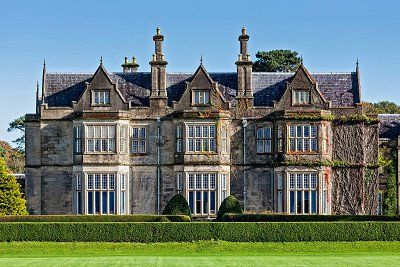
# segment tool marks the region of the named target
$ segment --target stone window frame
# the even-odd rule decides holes
[[[217,145],[218,135],[219,134],[217,124],[214,122],[185,122],[185,154],[217,154],[219,146]],[[203,127],[208,126],[208,137],[203,137],[204,133]],[[209,149],[207,150],[203,149],[204,141],[206,138],[208,141],[208,145]],[[197,135],[196,127],[200,127],[200,137],[196,137]],[[210,130],[213,125],[214,129],[214,137],[211,137],[211,132]],[[200,140],[200,150],[197,149],[197,140]],[[190,132],[190,127],[193,127],[193,137],[191,137]],[[193,151],[191,148],[191,144],[190,140],[193,140]],[[212,144],[215,149],[211,150]],[[214,140],[214,142],[211,141]]]
[[[286,128],[287,130],[286,139],[287,141],[286,152],[290,154],[318,154],[320,151],[319,139],[320,133],[319,123],[288,123]],[[305,133],[305,127],[309,127],[308,137],[304,137]],[[309,141],[308,142],[309,149],[307,150],[304,149],[305,145],[305,140]],[[302,150],[297,149],[299,144],[298,141],[301,141]],[[315,127],[315,136],[312,136],[312,128],[310,127]],[[316,149],[313,151],[312,144],[314,140],[315,142]],[[298,131],[298,127],[301,127],[301,136],[299,136]],[[292,134],[292,128],[290,127],[295,127],[294,136]],[[294,142],[294,150],[291,149],[292,141]]]
[[[73,128],[73,154],[76,155],[82,154],[83,151],[82,146],[82,125],[74,125]]]
[[[257,125],[255,130],[256,138],[256,148],[257,154],[272,154],[273,152],[273,144],[274,128],[272,124],[264,124],[262,125]],[[267,129],[269,129],[269,137],[267,136],[266,138],[265,134]],[[262,144],[262,148],[261,150],[259,144]],[[269,146],[265,145],[268,144],[269,141]],[[267,146],[269,149],[269,151],[268,152]],[[259,134],[262,133],[261,135]]]
[[[117,178],[117,173],[111,172],[91,172],[85,174],[86,182],[86,188],[85,192],[86,200],[86,210],[88,215],[104,215],[117,214],[117,204],[116,206],[117,199],[116,188]],[[92,203],[89,203],[89,198],[91,192]],[[106,201],[106,205],[104,206],[104,201]],[[106,207],[106,212],[103,208]],[[110,200],[113,199],[113,202]],[[111,203],[113,204],[111,207]]]
[[[191,105],[194,106],[210,106],[211,104],[211,90],[209,89],[192,89],[191,92]],[[196,101],[196,96],[198,96],[198,98]],[[203,99],[203,101],[200,101],[200,99]]]
[[[85,153],[90,154],[117,154],[117,128],[118,124],[116,123],[96,122],[84,123],[85,131]],[[100,127],[100,137],[96,137],[96,127]],[[110,136],[110,127],[114,127],[114,137]],[[103,127],[107,127],[107,137],[104,137],[103,132]],[[103,150],[103,141],[107,141],[107,150]],[[93,136],[89,137],[90,132],[89,131],[89,127],[93,127]],[[93,150],[89,150],[89,146],[90,141],[93,141]],[[99,146],[100,150],[96,150],[97,144],[99,140]],[[111,146],[115,149],[110,149],[110,144],[114,144]]]
[[[175,149],[176,153],[182,153],[183,151],[183,126],[180,124],[175,126],[175,138],[176,136],[175,143]]]
[[[119,142],[120,147],[119,152],[124,154],[128,153],[129,149],[128,150],[129,146],[128,140],[129,138],[129,126],[124,124],[123,125],[119,125]]]
[[[109,89],[92,89],[91,92],[91,106],[111,106],[111,90]],[[104,93],[101,103],[100,101],[96,102],[96,99],[100,99],[100,94]]]
[[[130,127],[130,144],[131,154],[134,155],[143,155],[148,153],[148,124],[131,124]],[[134,135],[134,129],[138,128],[138,137],[134,139],[133,133]],[[140,136],[140,132],[143,128],[145,132],[145,136],[144,138]],[[138,141],[138,146],[137,150],[134,150],[134,141]],[[144,149],[141,150],[141,143],[142,145],[144,141]]]
[[[309,89],[292,89],[292,105],[295,106],[309,106],[311,103],[311,90]]]

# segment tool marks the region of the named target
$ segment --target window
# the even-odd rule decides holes
[[[277,173],[277,208],[279,213],[282,213],[283,211],[283,192],[284,184],[283,177],[281,172]]]
[[[82,187],[81,178],[81,174],[77,174],[75,175],[76,187],[76,213],[78,214],[82,214],[82,192],[81,194]]]
[[[74,154],[80,154],[82,151],[82,145],[81,126],[74,126],[73,129],[74,147]]]
[[[317,173],[289,173],[289,198],[290,214],[317,214]]]
[[[108,90],[94,90],[93,93],[93,101],[92,103],[96,105],[106,105],[110,104],[110,91]]]
[[[293,90],[293,96],[292,103],[295,105],[306,105],[310,103],[310,94],[308,90]]]
[[[147,129],[146,131],[146,126],[136,126],[132,127],[132,153],[146,153],[146,135]]]
[[[217,201],[216,192],[216,183],[217,173],[189,173],[188,176],[188,184],[187,182],[189,204],[192,214],[197,215],[205,215],[216,214]]]
[[[182,126],[177,126],[176,129],[176,152],[182,152]]]
[[[283,128],[282,126],[278,126],[277,129],[277,151],[279,152],[283,152]]]
[[[266,127],[261,127],[257,129],[257,153],[271,153],[271,133],[272,129],[271,126],[264,126]]]
[[[115,206],[116,199],[116,195],[115,182],[116,174],[104,174],[97,173],[93,174],[88,174],[87,177],[87,213],[90,214],[116,214],[116,204]]]
[[[227,174],[223,173],[221,175],[221,202],[228,196],[227,193]]]
[[[318,150],[317,143],[317,126],[313,125],[289,125],[289,151],[296,152],[315,152]]]
[[[225,126],[221,126],[221,151],[223,152],[227,152],[227,146],[228,142],[227,135],[227,127]]]
[[[126,176],[127,178],[126,174],[121,174],[120,177],[120,214],[126,214],[126,200],[125,202],[126,194],[126,182],[127,184]]]
[[[187,128],[187,147],[189,152],[216,152],[216,129],[215,125],[189,125]]]
[[[102,125],[90,125],[86,127],[87,131],[86,138],[86,143],[87,151],[92,152],[115,152],[115,125],[108,125],[110,126]]]
[[[183,180],[182,182],[183,177],[181,176],[183,176],[182,173],[180,173],[176,175],[176,188],[178,193],[181,193],[183,188],[181,187],[183,187],[182,184]]]
[[[192,103],[195,105],[206,105],[210,103],[210,91],[208,90],[194,90],[192,91],[193,96]]]
[[[383,215],[383,193],[382,191],[378,191],[378,200],[377,211],[377,215]]]
[[[120,152],[124,153],[127,152],[126,149],[127,145],[126,147],[127,139],[127,126],[121,126],[120,131]]]

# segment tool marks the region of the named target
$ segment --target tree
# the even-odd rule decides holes
[[[365,110],[367,114],[395,114],[400,113],[400,106],[393,102],[387,101],[379,101],[381,102],[373,103],[365,102],[363,103],[364,107]]]
[[[25,160],[23,151],[22,151],[17,148],[12,148],[8,143],[4,141],[0,141],[0,157],[1,157],[5,160],[7,168],[12,172],[15,173],[23,173],[24,171]]]
[[[22,133],[22,136],[18,138],[13,141],[17,146],[19,150],[24,151],[25,141],[25,129],[24,124],[25,116],[22,116],[9,123],[9,127],[7,130],[8,132],[12,132],[16,131],[17,132]]]
[[[188,204],[185,198],[180,194],[176,194],[170,199],[164,209],[162,214],[165,215],[186,215],[191,216],[191,212]]]
[[[15,177],[9,173],[6,167],[4,159],[0,157],[0,215],[26,215],[27,213],[25,204],[26,203],[21,194],[20,190],[20,186],[17,182]]]
[[[297,70],[301,62],[301,58],[297,56],[299,52],[288,50],[272,50],[267,52],[263,51],[258,51],[256,55],[257,60],[253,64],[253,72],[289,72]]]
[[[221,221],[222,217],[227,213],[229,213],[242,214],[243,212],[242,208],[239,202],[234,196],[230,195],[222,202],[219,208],[217,215],[217,221]]]

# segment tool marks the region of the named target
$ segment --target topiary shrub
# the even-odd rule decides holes
[[[227,213],[242,214],[243,212],[242,208],[239,202],[234,196],[230,195],[222,202],[219,208],[217,215],[217,221],[221,221],[223,215]]]
[[[165,215],[186,215],[191,216],[191,212],[188,204],[185,198],[181,194],[177,194],[171,198],[168,202],[164,209],[162,214]]]

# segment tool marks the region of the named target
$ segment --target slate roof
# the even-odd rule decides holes
[[[332,101],[332,107],[345,107],[352,106],[360,101],[358,98],[358,85],[357,76],[355,72],[349,73],[319,73],[311,74],[318,84],[319,89],[327,101]],[[46,87],[46,96],[45,101],[49,106],[58,107],[71,106],[73,101],[78,101],[84,90],[86,82],[90,82],[93,74],[55,73],[47,73],[45,85]],[[286,87],[286,83],[295,73],[253,73],[252,85],[254,92],[254,106],[272,106],[274,101],[279,101]],[[139,72],[135,73],[109,73],[112,80],[117,83],[118,88],[127,100],[132,102],[133,106],[148,106],[151,86],[151,74],[147,72]],[[173,101],[178,101],[185,90],[185,84],[191,80],[193,73],[168,73],[166,78],[167,86],[168,102],[171,106]],[[235,72],[221,73],[211,73],[209,74],[213,80],[219,84],[219,89],[224,96],[229,101],[234,101],[237,89],[237,76]]]
[[[379,137],[380,138],[386,138],[390,139],[397,138],[400,134],[400,114],[379,114],[378,117],[380,121],[380,125],[379,132],[380,130]]]

